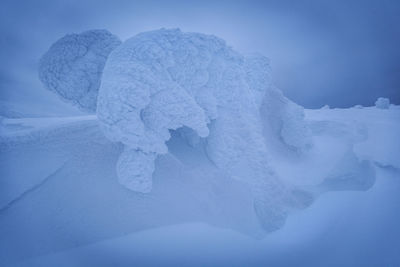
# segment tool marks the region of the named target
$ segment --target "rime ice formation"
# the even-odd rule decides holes
[[[94,112],[96,109],[97,95],[100,84],[102,71],[108,56],[110,52],[122,42],[117,37],[105,30],[91,30],[78,34],[69,34],[55,42],[43,56],[40,61],[39,72],[39,77],[46,88],[58,94],[63,99],[73,104],[86,111]]]
[[[120,183],[134,191],[146,193],[151,190],[154,161],[158,155],[168,153],[166,143],[171,137],[170,130],[184,131],[188,141],[192,142],[197,138],[204,138],[204,150],[211,161],[231,177],[249,184],[254,189],[255,199],[255,207],[260,217],[275,218],[268,221],[267,229],[273,229],[283,222],[286,215],[286,206],[296,205],[304,200],[292,195],[291,189],[282,184],[269,166],[267,140],[272,135],[275,140],[290,150],[300,152],[310,146],[311,139],[304,121],[303,108],[286,99],[281,92],[273,87],[269,74],[269,62],[265,57],[258,55],[244,57],[226,45],[224,41],[214,36],[195,33],[184,33],[179,30],[161,30],[142,33],[126,41],[111,53],[105,66],[98,98],[97,114],[104,132],[110,140],[123,143],[125,148],[116,166]]]
[[[400,107],[392,104],[388,110],[372,107],[337,109],[306,110],[287,99],[271,82],[268,59],[259,55],[241,56],[216,37],[173,30],[162,30],[141,34],[127,41],[109,54],[102,76],[98,97],[95,91],[92,99],[98,98],[97,115],[43,118],[16,118],[0,117],[0,188],[4,189],[0,197],[0,243],[3,253],[15,261],[83,245],[147,229],[190,222],[199,222],[230,229],[260,239],[268,232],[280,228],[291,211],[307,206],[323,192],[339,190],[368,190],[374,183],[397,179],[380,179],[379,173],[395,178],[400,168]],[[320,211],[339,203],[345,194],[332,192],[325,199],[325,206],[320,206]],[[369,194],[370,203],[381,197],[393,202],[383,191],[383,195]],[[72,102],[79,103],[79,95],[71,91]],[[288,229],[299,222],[296,216],[289,225]],[[70,74],[78,73],[75,68],[84,66],[78,64]],[[398,186],[392,182],[393,194]],[[381,184],[368,192],[382,188]],[[365,205],[353,207],[355,211]],[[336,195],[336,200],[326,200]]]
[[[302,108],[289,101],[277,89],[273,88],[269,74],[269,64],[267,59],[261,56],[244,57],[226,45],[224,41],[214,36],[192,33],[183,33],[178,30],[159,30],[140,34],[126,41],[111,53],[104,70],[101,87],[99,91],[97,113],[105,133],[111,140],[121,142],[126,146],[123,158],[118,164],[118,169],[131,171],[119,171],[121,183],[135,191],[147,192],[150,188],[152,168],[134,168],[138,160],[143,161],[142,166],[155,159],[155,155],[167,153],[166,141],[170,138],[170,131],[185,127],[192,129],[198,137],[206,138],[206,151],[211,160],[219,167],[226,170],[231,177],[259,186],[272,179],[267,160],[267,150],[262,129],[272,126],[274,133],[282,142],[295,149],[302,149],[311,143],[303,120]],[[271,115],[275,117],[272,122],[267,119]],[[136,179],[142,182],[132,182]]]
[[[388,109],[390,105],[390,102],[388,98],[379,97],[376,101],[375,104],[376,107],[382,109]]]
[[[275,87],[272,83],[272,79],[270,76],[270,69],[269,60],[265,57],[261,55],[254,55],[245,57],[245,77],[259,110],[261,123],[263,130],[265,142],[269,143],[273,139],[280,143],[284,144],[288,148],[300,152],[305,150],[312,145],[312,140],[310,132],[304,121],[304,114],[303,107],[296,104],[285,97],[280,90]]]
[[[329,105],[325,105],[320,109],[330,109],[330,106]]]
[[[152,179],[151,179],[155,166],[154,162],[156,158],[156,153],[140,153],[127,147],[126,147],[119,157],[117,164],[117,173],[119,182],[129,188],[133,190],[138,192],[147,193],[151,191],[152,187]]]

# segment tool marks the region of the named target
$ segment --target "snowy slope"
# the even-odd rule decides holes
[[[172,153],[159,157],[156,163],[157,168],[153,177],[155,181],[154,190],[149,194],[134,193],[119,184],[116,179],[115,164],[121,151],[121,146],[110,142],[104,138],[95,121],[85,117],[71,122],[70,118],[60,125],[58,120],[45,122],[39,121],[24,122],[23,126],[43,124],[45,129],[37,129],[22,136],[19,134],[24,128],[12,135],[9,131],[20,121],[8,120],[3,121],[2,138],[2,187],[7,194],[3,197],[0,218],[0,231],[1,261],[6,262],[69,248],[149,228],[189,221],[204,221],[214,225],[229,227],[254,236],[263,234],[252,208],[251,194],[246,186],[223,175],[208,162],[195,167],[193,162],[186,167]],[[176,153],[194,148],[176,146]],[[201,156],[202,151],[194,151],[192,161]]]
[[[399,159],[398,139],[400,126],[400,108],[393,106],[387,110],[368,108],[306,110],[306,121],[312,131],[314,145],[306,154],[293,154],[275,145],[271,153],[271,165],[286,184],[293,184],[310,192],[317,198],[312,206],[302,211],[292,212],[286,225],[279,231],[266,235],[254,211],[252,191],[247,184],[229,178],[210,161],[201,146],[190,146],[176,130],[167,144],[169,153],[156,158],[153,191],[147,194],[130,191],[117,182],[115,168],[122,146],[105,138],[100,130],[95,116],[24,119],[2,119],[1,124],[1,171],[0,260],[5,264],[66,250],[60,254],[32,259],[26,266],[60,263],[70,257],[96,266],[96,260],[112,264],[114,260],[123,264],[137,260],[147,262],[151,251],[160,252],[160,259],[153,260],[179,261],[202,260],[210,263],[214,258],[224,262],[264,262],[291,263],[285,256],[289,250],[298,261],[306,260],[305,255],[318,251],[323,257],[314,259],[322,262],[309,262],[310,266],[319,266],[326,261],[335,266],[336,256],[343,260],[343,266],[354,266],[354,262],[368,262],[373,259],[358,255],[375,249],[373,238],[381,238],[393,231],[392,245],[381,245],[376,253],[388,254],[387,263],[398,262],[395,251],[399,248],[394,225],[398,223]],[[189,243],[186,253],[194,253],[193,258],[173,257],[184,250]],[[336,192],[336,190],[365,190],[371,188],[369,192]],[[350,248],[339,239],[347,235]],[[130,245],[141,248],[134,253],[130,249]],[[72,249],[101,241],[97,245]],[[255,241],[249,237],[265,238],[261,241]],[[131,233],[156,228],[136,235]],[[245,252],[237,253],[242,248]]]
[[[377,182],[373,188],[367,192],[336,192],[323,195],[316,203],[306,210],[289,217],[285,227],[269,235],[262,240],[255,240],[230,230],[215,228],[201,223],[182,224],[149,230],[103,241],[93,244],[19,262],[17,266],[161,266],[272,266],[347,267],[362,266],[366,267],[397,266],[400,261],[400,231],[398,227],[400,217],[397,213],[400,209],[400,172],[376,166]]]
[[[94,116],[81,116],[83,117],[41,118],[2,119],[1,124],[1,131],[0,144],[2,152],[0,156],[0,168],[2,172],[1,186],[4,190],[0,196],[0,209],[4,209],[9,205],[17,198],[23,196],[24,192],[44,182],[46,178],[56,171],[69,159],[71,155],[78,148],[71,146],[68,147],[68,143],[80,144],[78,132],[87,134],[90,133],[90,128],[97,124]],[[86,126],[74,129],[71,125],[84,123]],[[60,143],[60,137],[64,134],[64,141]],[[74,140],[71,134],[72,131],[76,131]]]

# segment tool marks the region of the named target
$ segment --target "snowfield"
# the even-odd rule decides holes
[[[261,227],[253,208],[251,188],[244,183],[228,177],[211,163],[204,152],[186,143],[176,131],[167,145],[169,153],[156,158],[153,190],[146,194],[133,192],[120,185],[116,179],[115,164],[124,147],[109,141],[101,134],[96,116],[25,119],[3,119],[1,126],[1,188],[7,188],[1,196],[0,231],[1,260],[5,263],[18,262],[29,259],[25,266],[41,266],[41,263],[70,265],[66,258],[70,256],[78,262],[84,257],[90,266],[104,261],[106,265],[143,262],[156,265],[163,259],[171,263],[202,258],[194,252],[193,258],[178,257],[177,252],[186,247],[188,233],[193,242],[187,250],[196,249],[214,257],[222,263],[230,256],[235,255],[239,263],[275,262],[291,264],[284,251],[295,249],[295,258],[301,260],[302,253],[307,253],[307,246],[318,247],[325,256],[330,248],[311,231],[334,233],[340,236],[350,234],[354,243],[360,235],[370,234],[378,229],[385,232],[385,226],[379,224],[398,211],[400,182],[398,138],[400,131],[400,107],[392,106],[387,110],[368,108],[305,110],[306,121],[311,127],[315,144],[305,156],[293,156],[277,150],[270,164],[285,181],[303,186],[315,195],[332,190],[339,190],[322,195],[309,208],[292,214],[283,228],[265,237],[265,230]],[[336,263],[335,253],[341,256],[343,266],[350,266],[351,250],[337,250],[324,260]],[[157,246],[161,259],[150,259],[146,256],[158,240],[165,240],[165,245]],[[88,255],[108,249],[117,251],[121,257],[106,255],[92,258]],[[375,241],[368,237],[365,244],[353,250],[358,253],[370,248]],[[240,248],[252,252],[245,257],[234,252]],[[357,194],[340,190],[365,190],[373,186],[369,191]],[[397,259],[396,247],[384,251]],[[258,238],[264,236],[262,241],[253,241],[238,233]],[[178,243],[175,248],[168,247],[168,240]],[[399,231],[390,224],[387,231]],[[393,225],[400,220],[395,215]],[[216,249],[209,249],[203,250],[205,245]],[[378,153],[370,146],[379,147]],[[349,220],[353,228],[347,229]],[[364,225],[359,230],[357,222]],[[333,242],[341,242],[333,237]],[[69,252],[53,254],[65,250]],[[101,241],[96,245],[87,245]]]
[[[211,265],[246,266],[250,265],[311,266],[389,266],[400,262],[399,208],[400,170],[400,108],[384,98],[379,98],[374,107],[357,106],[345,109],[332,109],[327,106],[314,110],[305,109],[288,99],[272,83],[269,60],[261,55],[241,55],[216,36],[162,29],[139,34],[121,43],[117,37],[104,30],[95,30],[65,36],[52,45],[40,62],[39,73],[44,86],[91,115],[65,117],[0,117],[0,264],[21,266],[122,265]],[[384,242],[377,251],[375,242]],[[306,257],[315,252],[318,257]]]
[[[270,234],[262,240],[256,240],[228,229],[216,228],[204,223],[189,223],[162,227],[130,234],[83,246],[41,256],[18,262],[17,266],[161,266],[292,266],[322,266],[333,267],[342,266],[346,267],[363,266],[373,267],[382,266],[396,266],[399,261],[400,231],[398,227],[400,219],[396,214],[400,209],[400,197],[398,193],[400,189],[399,171],[376,167],[377,183],[367,192],[332,192],[321,196],[317,202],[304,211],[291,215],[283,228]]]

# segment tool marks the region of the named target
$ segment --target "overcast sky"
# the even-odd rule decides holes
[[[10,101],[19,95],[48,97],[37,77],[38,60],[54,41],[68,33],[77,33],[90,29],[106,28],[124,40],[142,31],[162,28],[179,28],[184,31],[193,31],[217,35],[225,40],[238,51],[245,53],[259,52],[271,58],[274,81],[289,98],[306,107],[317,108],[327,104],[333,107],[347,107],[357,104],[372,105],[378,96],[390,97],[391,101],[400,105],[400,0],[344,0],[340,1],[318,0],[289,1],[285,0],[245,1],[104,1],[70,1],[42,0],[31,1],[3,0],[0,9],[0,99]]]

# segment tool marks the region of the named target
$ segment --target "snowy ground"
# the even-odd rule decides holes
[[[398,266],[400,262],[400,233],[398,229],[400,205],[400,108],[392,105],[390,109],[364,108],[306,110],[306,120],[312,130],[315,144],[309,152],[300,156],[289,155],[276,148],[271,153],[271,165],[286,182],[310,188],[318,197],[308,209],[293,212],[282,229],[265,235],[254,214],[248,186],[223,175],[204,157],[204,152],[183,144],[173,137],[168,143],[169,153],[157,159],[152,193],[147,194],[135,193],[118,184],[115,172],[115,165],[122,147],[107,140],[101,132],[94,116],[59,118],[12,119],[3,118],[1,122],[0,159],[0,261],[3,265],[28,266],[84,266],[193,265],[261,266],[269,264],[273,266]],[[353,189],[362,191],[340,191],[343,189]]]
[[[400,261],[400,232],[398,228],[400,217],[397,213],[400,209],[400,197],[398,193],[400,189],[399,171],[377,167],[378,181],[370,191],[357,193],[351,192],[337,192],[324,195],[308,209],[291,216],[284,228],[272,233],[263,240],[256,240],[228,229],[221,229],[198,223],[176,225],[149,230],[99,242],[89,245],[31,259],[18,264],[18,266],[73,266],[77,265],[96,266],[223,266],[397,266]]]

